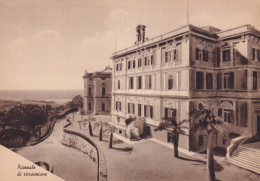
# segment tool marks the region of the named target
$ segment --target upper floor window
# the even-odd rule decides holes
[[[170,60],[170,52],[168,51],[166,52],[165,53],[165,62],[169,62]]]
[[[202,60],[202,51],[198,48],[196,48],[196,60]]]
[[[129,77],[129,89],[133,89],[134,85],[134,78],[133,77]]]
[[[102,95],[104,96],[106,93],[106,88],[104,87],[102,87]]]
[[[203,89],[204,87],[204,76],[203,72],[196,72],[196,89]]]
[[[117,63],[116,66],[116,71],[121,71],[122,69],[122,63]]]
[[[173,88],[173,76],[171,74],[168,79],[168,90],[174,89]]]
[[[145,78],[145,89],[152,89],[152,76],[150,75],[146,75]]]
[[[137,79],[137,89],[142,89],[142,76],[138,76]]]
[[[154,56],[152,55],[150,56],[145,57],[144,65],[147,66],[155,64],[154,63]]]
[[[88,104],[88,110],[91,110],[92,108],[92,106],[90,102]]]
[[[120,80],[118,80],[118,89],[120,89]]]
[[[222,73],[217,73],[217,89],[221,89],[222,87]]]
[[[257,90],[257,72],[254,71],[253,74],[253,90]]]
[[[196,48],[196,60],[208,62],[208,50],[204,49],[202,50],[198,48]]]
[[[224,83],[223,81],[224,85],[224,89],[233,89],[234,87],[234,72],[229,72],[231,73],[225,73],[224,75],[224,79],[223,77],[224,81],[223,79]]]
[[[211,73],[206,73],[206,89],[213,89],[213,74]]]
[[[92,90],[90,86],[88,89],[88,95],[92,95]]]
[[[128,69],[132,68],[131,67],[131,61],[128,61]]]
[[[252,50],[252,60],[255,61],[260,61],[260,50],[256,50],[254,47]]]
[[[142,66],[142,59],[140,58],[138,58],[138,68]]]
[[[174,61],[178,60],[177,59],[177,55],[178,53],[177,49],[173,49],[175,50],[167,51],[165,53],[165,62],[169,62],[173,60]]]
[[[230,49],[227,49],[223,50],[222,56],[223,62],[230,61],[231,59],[231,53]]]
[[[135,67],[135,60],[133,60],[133,70]]]

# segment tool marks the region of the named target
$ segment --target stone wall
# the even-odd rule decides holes
[[[68,127],[72,124],[71,122],[64,126],[64,127],[62,135],[62,144],[63,144],[70,147],[75,148],[81,151],[86,154],[96,163],[97,163],[98,171],[97,180],[100,181],[106,181],[107,179],[107,170],[105,158],[103,153],[91,139],[84,135],[80,133],[73,131],[69,130]]]

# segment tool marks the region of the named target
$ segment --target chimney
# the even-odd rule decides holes
[[[137,43],[136,41],[137,44],[141,42],[144,42],[145,40],[145,30],[146,26],[144,25],[139,24],[136,28],[137,34]]]

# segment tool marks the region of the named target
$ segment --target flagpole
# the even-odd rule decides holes
[[[187,24],[189,24],[189,0],[187,0]]]

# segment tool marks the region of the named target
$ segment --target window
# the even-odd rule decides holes
[[[154,65],[154,56],[152,54],[151,59],[151,65]]]
[[[100,79],[104,80],[107,78],[103,77]]]
[[[165,109],[164,114],[165,112],[165,117],[168,118],[176,118],[177,112],[177,110],[172,108],[165,108],[164,111]]]
[[[230,49],[225,49],[227,50],[223,50],[223,55],[222,59],[223,57],[223,62],[230,61],[231,60],[230,56],[231,52],[230,54]]]
[[[142,113],[141,104],[138,104],[138,115],[140,118]]]
[[[204,87],[204,79],[203,72],[196,72],[196,89],[203,89]]]
[[[198,48],[196,48],[196,60],[202,60],[202,53],[200,49]]]
[[[203,61],[208,62],[208,51],[204,49],[203,50]]]
[[[254,71],[253,74],[253,90],[257,90],[257,72]]]
[[[104,87],[102,87],[102,95],[103,97],[106,93],[106,88]]]
[[[153,107],[152,106],[144,105],[144,117],[153,118]]]
[[[257,53],[258,61],[260,61],[260,50],[257,50]]]
[[[222,139],[222,144],[225,145],[226,143],[226,139]]]
[[[173,88],[173,77],[174,76],[170,75],[168,81],[168,90],[174,89]]]
[[[116,109],[117,111],[121,111],[121,102],[120,101],[116,101]]]
[[[173,60],[176,61],[177,61],[177,49],[174,49],[173,52]]]
[[[152,79],[151,75],[146,75],[145,78],[145,88],[147,89],[151,89],[152,87]]]
[[[222,87],[222,74],[221,73],[217,73],[217,89],[221,89]]]
[[[138,67],[141,67],[142,65],[142,59],[140,57],[138,60]]]
[[[92,90],[90,86],[88,89],[88,95],[91,95],[92,94],[91,90]]]
[[[169,143],[173,143],[174,142],[173,135],[171,132],[167,132],[167,142]]]
[[[121,72],[122,68],[122,63],[120,63],[119,65],[119,69]]]
[[[132,68],[131,67],[131,61],[128,61],[128,69]]]
[[[135,60],[133,60],[133,70],[135,67]]]
[[[91,110],[92,109],[91,105],[92,107],[91,103],[88,103],[88,110]]]
[[[105,104],[106,103],[102,102],[102,111],[105,111]]]
[[[203,135],[199,135],[199,146],[203,146]]]
[[[145,57],[145,61],[144,65],[147,66],[147,57]]]
[[[206,89],[213,89],[213,77],[212,73],[206,73]]]
[[[142,89],[142,76],[138,76],[137,79],[137,89]]]
[[[231,110],[224,109],[224,122],[232,123],[231,122]]]
[[[116,71],[120,70],[119,69],[119,64],[116,64]]]
[[[252,60],[255,61],[255,57],[257,56],[255,56],[256,52],[254,47],[252,50]]]
[[[120,89],[120,80],[118,80],[118,89]]]
[[[218,109],[218,116],[221,117],[222,117],[222,109]]]
[[[130,114],[134,114],[135,112],[135,104],[133,103],[128,103],[128,113]]]
[[[133,81],[134,83],[134,78],[133,77],[129,77],[129,89],[133,89],[134,84]]]
[[[165,62],[169,62],[170,60],[170,53],[169,52],[165,52]]]
[[[230,73],[225,73],[224,76],[224,89],[233,89],[234,87],[234,73],[232,72]]]

